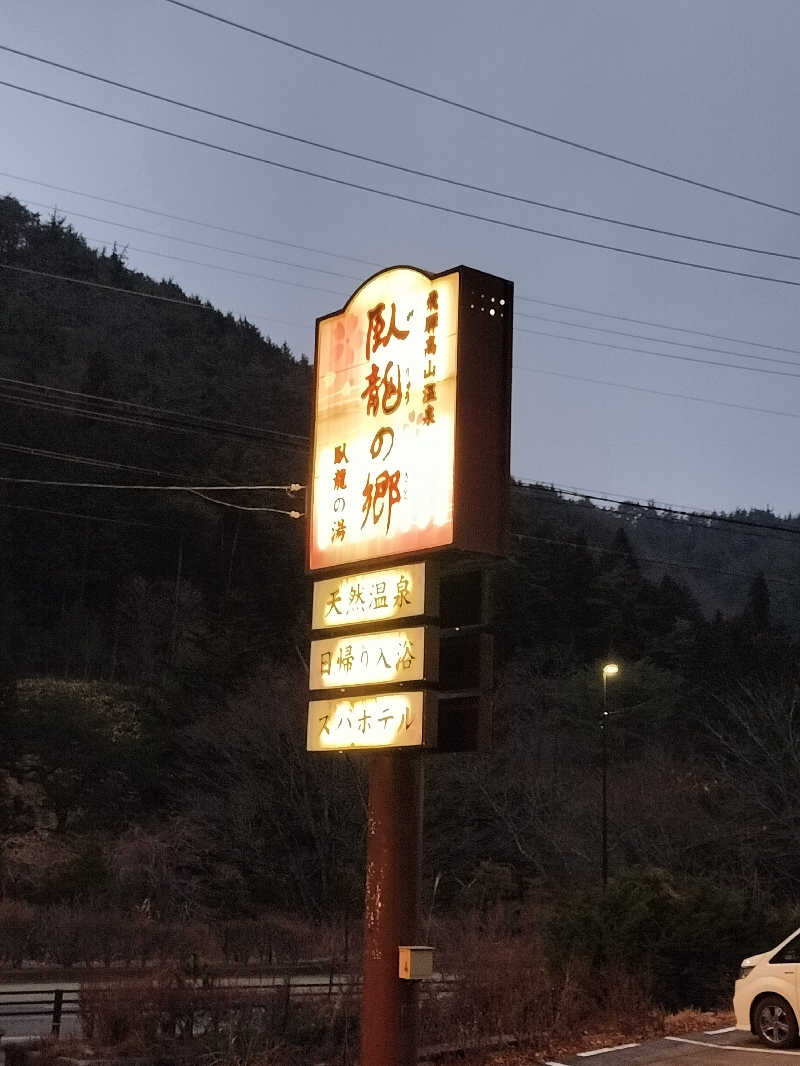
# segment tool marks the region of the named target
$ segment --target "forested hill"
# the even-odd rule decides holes
[[[6,478],[97,483],[217,485],[306,484],[311,368],[262,336],[253,325],[218,312],[169,281],[157,282],[128,268],[119,250],[97,252],[59,218],[40,219],[8,196],[0,201],[0,262],[19,269],[0,268],[0,468]],[[239,510],[186,493],[77,489],[12,482],[2,482],[5,549],[11,556],[9,599],[18,672],[147,681],[162,677],[167,661],[179,662],[178,633],[193,633],[209,670],[236,671],[236,659],[223,665],[205,644],[224,637],[210,623],[211,615],[224,615],[228,633],[249,629],[257,617],[259,630],[282,634],[284,645],[303,601],[302,524],[283,515]],[[304,511],[304,500],[278,492],[220,494],[225,504]]]
[[[514,486],[516,498],[533,497],[537,503],[527,505],[529,517],[533,514],[549,529],[557,528],[559,539],[590,544],[598,558],[610,553],[614,536],[623,529],[644,575],[657,582],[664,574],[690,589],[704,615],[710,619],[718,612],[727,617],[742,611],[752,582],[762,574],[766,582],[773,620],[786,625],[792,632],[800,633],[800,515],[777,516],[770,511],[755,509],[706,515],[670,512],[670,507],[629,502],[597,504],[589,497],[566,496],[549,486]]]
[[[305,510],[303,496],[278,489],[224,493],[210,486],[284,486],[307,481],[311,369],[249,324],[221,314],[174,286],[129,270],[120,251],[98,253],[58,218],[40,219],[9,197],[0,206],[0,896],[50,903],[88,899],[131,912],[146,898],[158,914],[256,911],[272,905],[311,915],[357,913],[363,881],[363,791],[357,759],[312,759],[305,752],[309,584],[303,565],[304,521],[286,513]],[[650,506],[599,507],[542,486],[512,485],[511,548],[497,575],[496,744],[489,758],[430,759],[426,872],[440,902],[479,899],[596,881],[599,665],[611,654],[621,662],[614,730],[615,798],[610,848],[613,870],[659,865],[674,875],[734,884],[752,870],[754,884],[790,896],[800,883],[795,747],[800,613],[797,518],[780,521],[770,514],[736,514],[745,525],[656,513]],[[96,488],[96,484],[169,488]]]
[[[149,682],[176,675],[197,678],[198,670],[224,688],[246,668],[257,644],[294,656],[305,639],[307,588],[302,565],[303,521],[253,507],[303,511],[304,500],[278,492],[228,493],[219,504],[188,493],[72,488],[28,482],[56,481],[190,485],[306,483],[311,367],[263,337],[254,325],[225,315],[166,280],[159,282],[129,269],[119,249],[96,251],[59,217],[40,218],[9,196],[0,202],[0,433],[1,516],[6,559],[5,627],[12,632],[17,673]],[[800,520],[756,512],[736,514],[741,521],[783,526],[793,534],[665,515],[633,505],[595,507],[589,500],[568,500],[550,489],[514,487],[516,535],[511,550],[551,569],[547,584],[556,583],[552,551],[574,558],[583,545],[600,571],[614,563],[614,536],[624,528],[644,576],[658,583],[663,575],[691,589],[706,617],[743,611],[753,578],[763,571],[773,617],[800,632]],[[504,619],[508,642],[515,644],[516,616],[509,610]]]

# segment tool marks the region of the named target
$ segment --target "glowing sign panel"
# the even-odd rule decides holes
[[[410,268],[396,268],[377,275],[356,292],[342,312],[318,320],[316,364],[317,377],[309,555],[310,571],[445,546],[454,542],[454,477],[459,291],[459,272],[433,278]]]
[[[313,700],[309,704],[307,735],[307,751],[339,750],[353,748],[419,747],[425,743],[425,693],[418,691],[352,699]]]
[[[437,634],[426,627],[418,626],[359,636],[350,635],[313,641],[311,645],[310,674],[310,686],[312,690],[428,680],[435,680],[438,675]]]
[[[313,592],[312,629],[316,630],[423,615],[425,608],[425,563],[409,565],[333,578],[315,582]]]

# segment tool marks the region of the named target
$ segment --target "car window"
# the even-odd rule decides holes
[[[798,935],[781,949],[770,961],[773,963],[796,963],[800,962],[800,935]]]

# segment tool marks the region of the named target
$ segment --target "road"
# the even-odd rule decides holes
[[[689,1033],[681,1036],[668,1037],[643,1043],[580,1053],[575,1056],[543,1061],[543,1066],[800,1066],[800,1047],[792,1051],[777,1051],[767,1048],[749,1033],[726,1029],[707,1032]]]

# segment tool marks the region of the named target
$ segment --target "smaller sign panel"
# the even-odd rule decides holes
[[[363,623],[382,622],[425,614],[425,563],[418,563],[322,580],[314,582],[312,617],[312,630],[318,630]]]
[[[349,635],[312,641],[311,648],[309,687],[314,690],[430,680],[436,680],[438,676],[438,633],[430,627],[419,626],[357,636]]]
[[[345,698],[310,701],[309,706],[307,736],[307,751],[318,751],[352,749],[373,749],[423,746],[427,741],[426,692],[412,691],[351,699]]]

